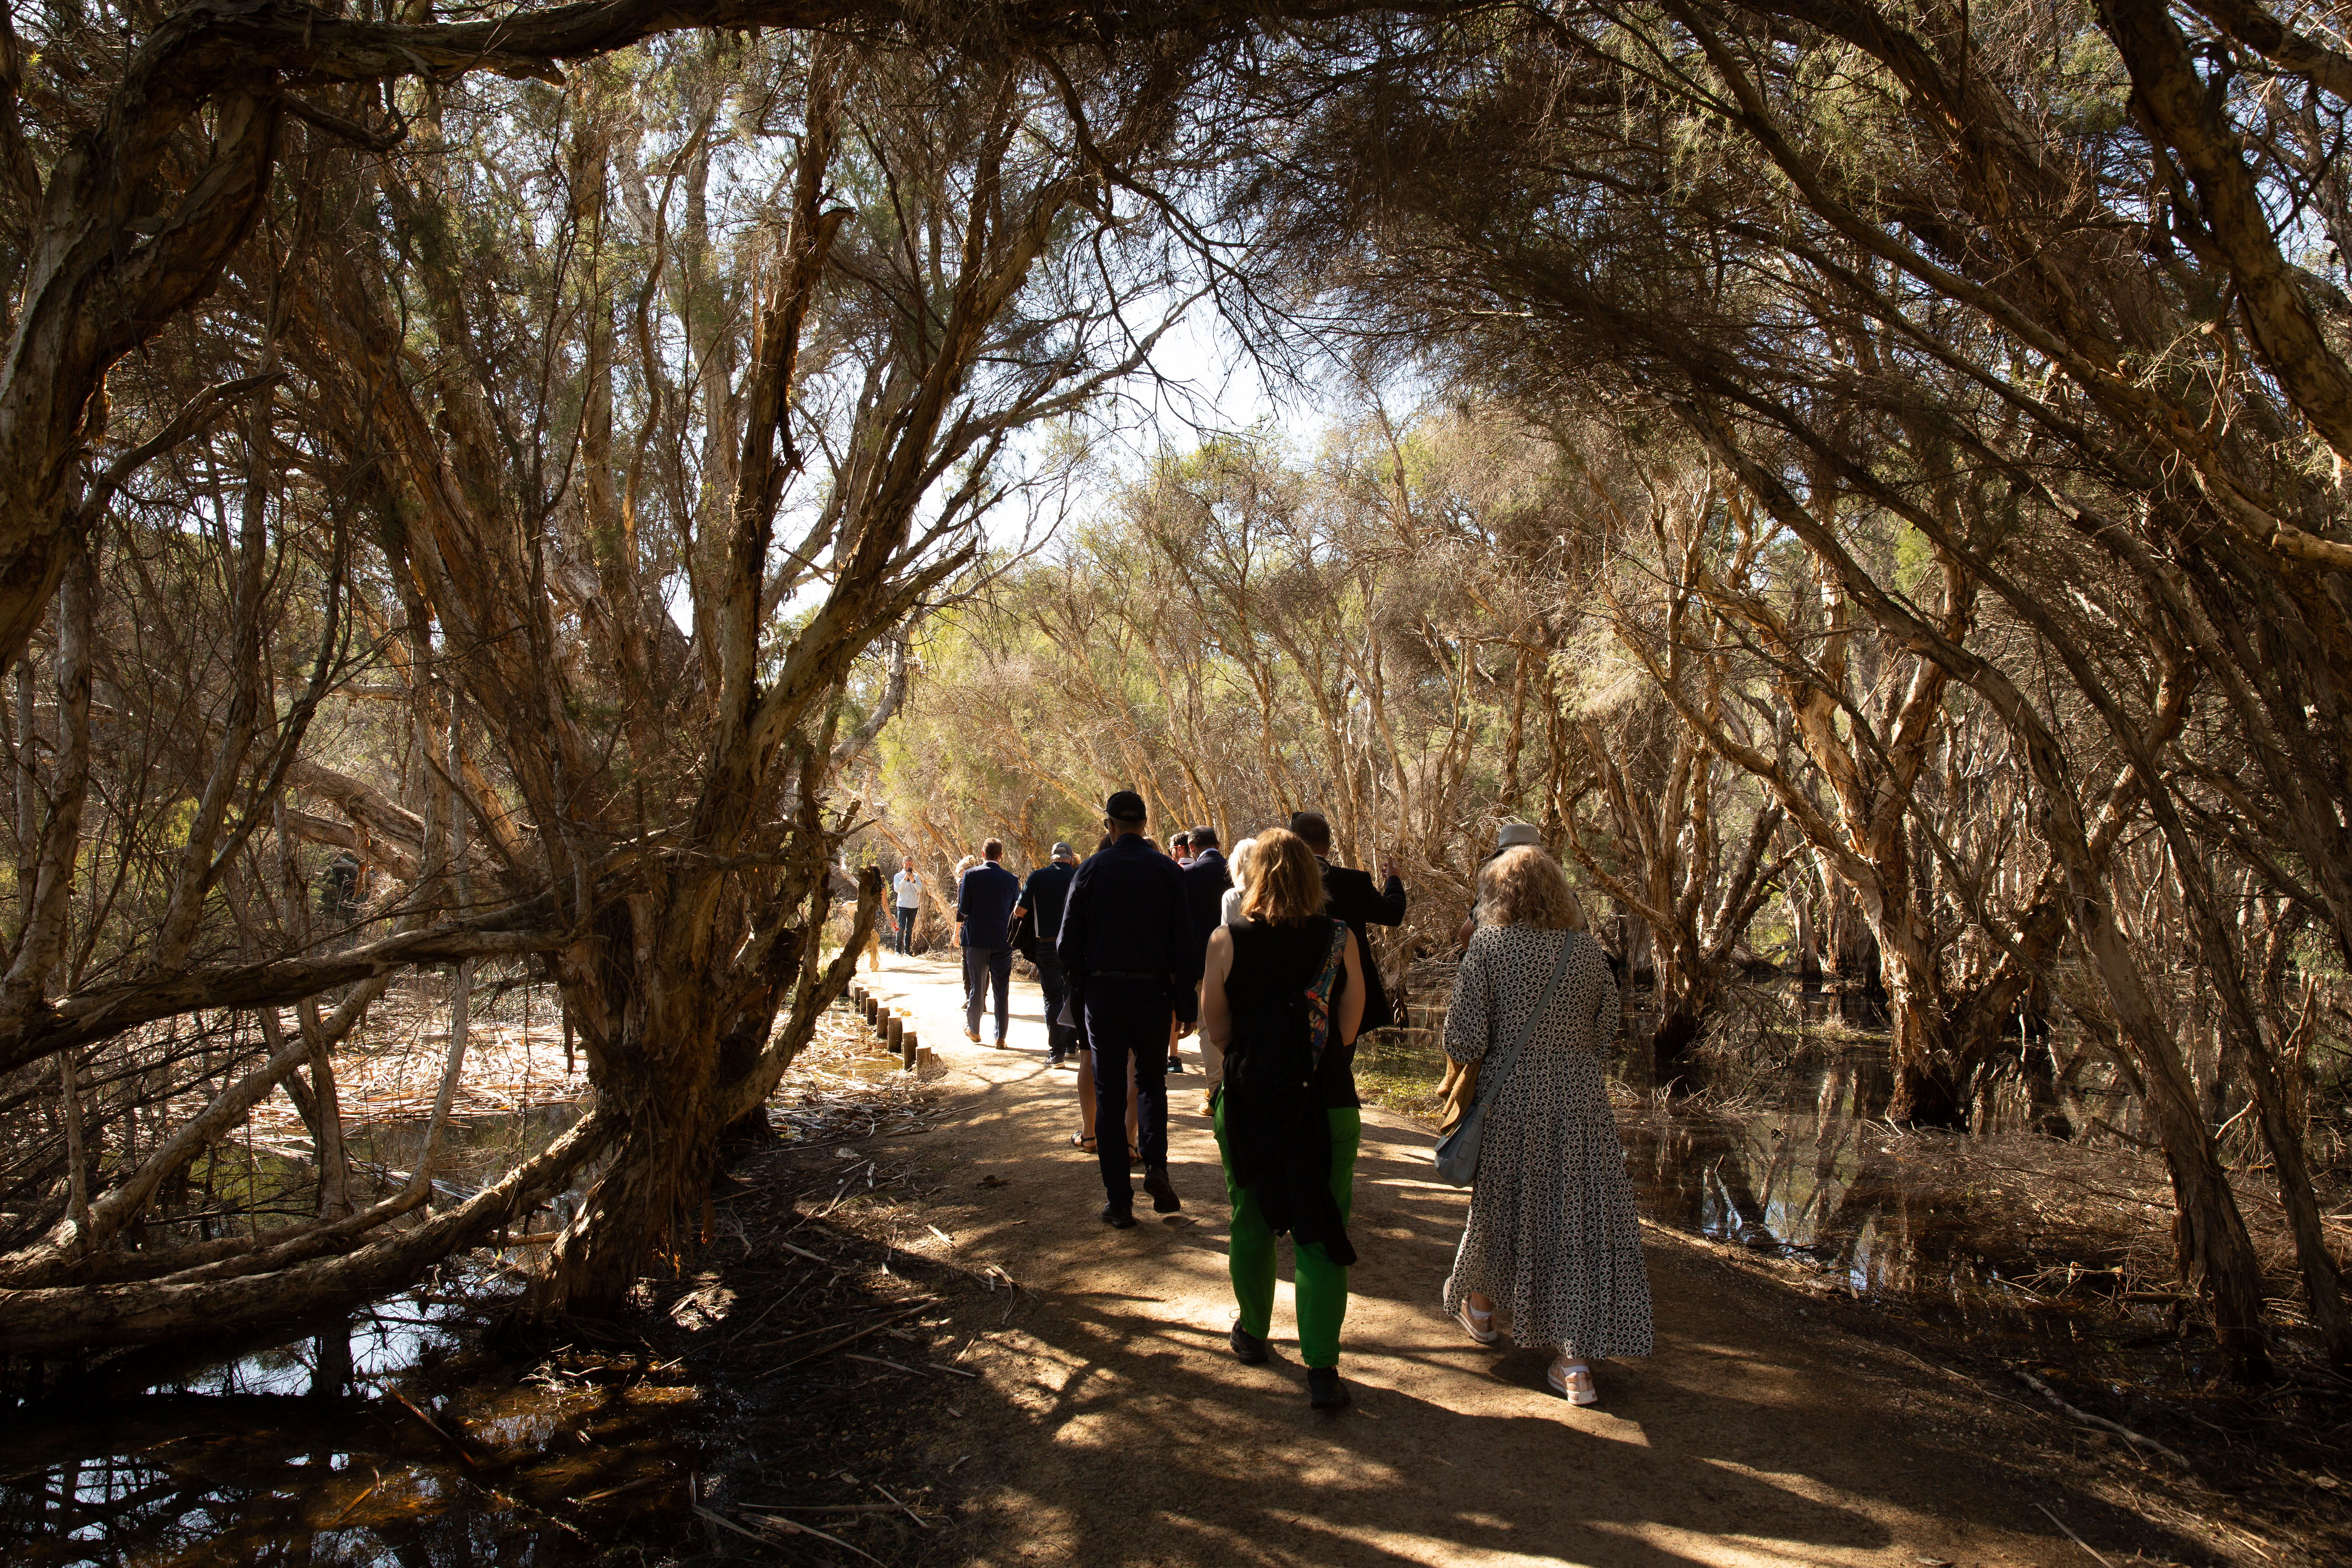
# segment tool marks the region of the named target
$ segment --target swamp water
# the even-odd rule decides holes
[[[1642,1055],[1622,1053],[1610,1066],[1610,1086],[1641,1217],[1654,1225],[1786,1262],[1813,1294],[1848,1298],[1897,1321],[1963,1341],[1972,1352],[2029,1372],[2056,1364],[2119,1395],[2176,1395],[2208,1386],[2225,1370],[2208,1336],[2179,1331],[2185,1303],[2170,1287],[2169,1194],[2160,1163],[2125,1150],[2088,1147],[2029,1131],[2021,1103],[1985,1137],[1899,1129],[1884,1119],[1891,1086],[1884,1033],[1836,1020],[1833,999],[1752,986],[1745,1003],[1769,1005],[1775,1037],[1762,1062],[1701,1057],[1669,1093]],[[1367,1099],[1427,1119],[1445,1062],[1433,1028],[1409,1028],[1367,1040],[1358,1052],[1359,1080]],[[2123,1121],[2123,1106],[2076,1089],[2076,1106]]]
[[[22,1565],[290,1563],[425,1565],[531,1563],[583,1557],[583,1522],[677,1485],[675,1424],[665,1408],[693,1391],[658,1386],[627,1371],[530,1382],[485,1346],[484,1328],[516,1289],[521,1246],[450,1261],[427,1283],[348,1315],[193,1352],[134,1352],[92,1377],[51,1376],[47,1394],[0,1416],[0,1561]],[[436,1166],[436,1201],[455,1201],[570,1128],[581,1108],[560,1103],[449,1123]],[[248,1208],[267,1212],[310,1183],[298,1157],[282,1143],[273,1151],[224,1150],[212,1185],[215,1203],[231,1220]],[[360,1173],[403,1179],[423,1150],[424,1123],[400,1121],[354,1130],[349,1148]],[[580,1199],[575,1187],[533,1224],[560,1226]]]
[[[687,1517],[696,1463],[683,1415],[702,1394],[633,1334],[588,1324],[561,1355],[538,1346],[508,1358],[496,1327],[520,1285],[519,1266],[539,1245],[513,1237],[516,1245],[451,1260],[426,1284],[331,1321],[307,1322],[234,1343],[131,1352],[92,1375],[46,1368],[41,1398],[0,1388],[0,1563],[14,1568],[173,1568],[253,1563],[416,1568],[516,1568],[609,1561],[658,1537],[643,1556],[665,1556]],[[435,1163],[436,1202],[457,1202],[569,1130],[583,1107],[562,1100],[450,1120]],[[268,1128],[217,1148],[205,1188],[219,1224],[293,1209],[315,1191],[306,1137]],[[352,1129],[348,1149],[361,1179],[397,1186],[423,1152],[425,1122],[409,1116]],[[808,1059],[817,1080],[853,1090],[898,1080],[894,1060],[825,1047]],[[575,1213],[593,1168],[530,1223],[543,1237]],[[839,1036],[859,1034],[845,1008]]]
[[[52,1402],[16,1413],[0,1447],[0,1557],[14,1564],[317,1563],[435,1565],[544,1563],[573,1557],[595,1521],[677,1484],[674,1426],[664,1406],[693,1393],[635,1382],[525,1383],[478,1346],[475,1319],[482,1281],[451,1279],[462,1300],[428,1289],[397,1296],[300,1340],[90,1402],[87,1413]]]

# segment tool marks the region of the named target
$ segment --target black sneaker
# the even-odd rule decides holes
[[[1337,1368],[1309,1368],[1307,1373],[1310,1408],[1326,1410],[1344,1407],[1352,1403],[1352,1394],[1339,1377]]]
[[[1154,1211],[1164,1214],[1180,1211],[1181,1204],[1164,1166],[1147,1166],[1142,1184],[1145,1191],[1152,1196]]]
[[[1264,1364],[1269,1358],[1268,1342],[1249,1333],[1236,1322],[1230,1331],[1229,1342],[1233,1354],[1242,1363],[1252,1365]]]
[[[1115,1228],[1132,1228],[1137,1224],[1129,1205],[1123,1205],[1114,1203],[1106,1203],[1100,1216],[1104,1223]]]

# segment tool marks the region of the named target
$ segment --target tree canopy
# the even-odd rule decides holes
[[[611,1307],[654,1249],[691,1232],[723,1130],[757,1110],[835,995],[880,894],[867,876],[842,956],[819,941],[869,806],[897,847],[940,857],[982,824],[1035,852],[1112,784],[1232,836],[1305,804],[1329,809],[1347,854],[1406,849],[1424,883],[1457,896],[1493,823],[1525,813],[1610,902],[1657,985],[1657,1051],[1687,1047],[1768,918],[1800,962],[1864,967],[1886,994],[1898,1118],[1962,1127],[2060,1077],[2022,1021],[2063,1012],[2140,1100],[2179,1197],[2180,1258],[2242,1368],[2263,1360],[2263,1288],[2221,1138],[2248,1108],[2292,1224],[2310,1319],[2338,1362],[2352,1340],[2305,1146],[2329,979],[2352,967],[2352,686],[2343,466],[2352,446],[2343,138],[2352,55],[2332,10],[2216,0],[2045,7],[1789,3],[619,4],[515,7],[492,17],[244,1],[160,8],[61,5],[0,22],[0,261],[11,347],[0,373],[0,664],[8,693],[15,885],[0,1008],[11,1131],[0,1189],[0,1324],[19,1348],[133,1341],[384,1289],[604,1163],[547,1270],[545,1305]],[[596,1109],[552,1149],[429,1221],[415,1183],[363,1204],[341,1161],[332,1059],[396,977],[460,965],[450,1073],[463,1071],[465,985],[478,964],[555,985],[588,1054]],[[995,522],[1081,469],[1084,441],[1198,293],[1269,363],[1362,388],[1318,451],[1230,430],[1095,483],[1101,503],[1026,553]],[[173,1228],[174,1180],[281,1084],[313,1128],[316,1214],[233,1239]],[[338,851],[376,879],[362,914],[325,919],[308,891]],[[1435,916],[1381,956],[1398,976],[1446,935]]]

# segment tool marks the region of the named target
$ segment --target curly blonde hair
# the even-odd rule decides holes
[[[1516,846],[1493,858],[1481,869],[1478,879],[1480,924],[1486,925],[1527,925],[1548,930],[1586,930],[1585,911],[1558,862],[1538,846]]]

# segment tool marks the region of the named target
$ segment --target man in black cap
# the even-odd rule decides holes
[[[1003,845],[992,837],[982,845],[982,863],[968,870],[959,881],[956,911],[966,931],[967,1038],[980,1041],[979,1026],[989,990],[992,987],[995,1013],[994,1045],[1001,1049],[1006,1045],[1011,968],[1011,925],[1021,891],[1021,882],[1000,866]]]
[[[1069,890],[1056,947],[1082,1009],[1096,1090],[1098,1157],[1107,1199],[1101,1218],[1119,1229],[1135,1225],[1126,1152],[1113,1133],[1124,1122],[1124,1092],[1132,1058],[1139,1101],[1139,1141],[1145,1170],[1144,1186],[1160,1214],[1181,1207],[1166,1169],[1168,1148],[1165,1070],[1171,1016],[1187,1024],[1195,1021],[1203,950],[1192,937],[1182,873],[1145,837],[1146,807],[1139,794],[1123,789],[1109,795],[1104,810],[1112,842],[1078,868]]]
[[[1355,934],[1364,963],[1365,1005],[1359,1036],[1393,1025],[1395,1018],[1368,940],[1367,925],[1396,926],[1402,924],[1407,909],[1407,894],[1391,859],[1383,854],[1379,866],[1385,884],[1377,887],[1368,871],[1330,864],[1331,833],[1328,819],[1318,812],[1298,812],[1292,816],[1288,828],[1304,840],[1321,862],[1328,915],[1347,924]]]
[[[1076,870],[1076,857],[1070,844],[1057,841],[1052,847],[1050,862],[1033,870],[1024,886],[1014,920],[1028,916],[1038,940],[1034,960],[1039,975],[1048,1035],[1050,1065],[1060,1068],[1075,1051],[1076,1026],[1063,1026],[1058,1020],[1068,994],[1067,980],[1055,945],[1062,925],[1069,889]]]

